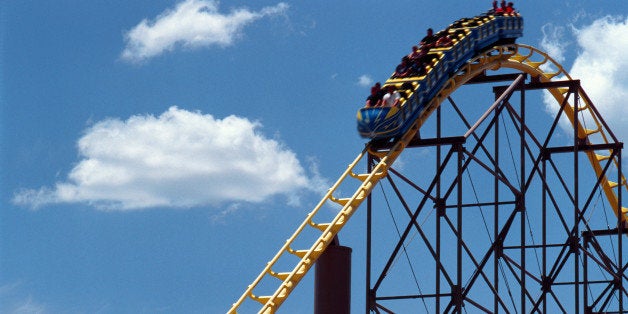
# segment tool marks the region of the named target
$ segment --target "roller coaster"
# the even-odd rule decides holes
[[[371,283],[371,230],[368,234],[366,311],[395,313],[383,303],[395,300],[422,300],[426,312],[464,312],[469,305],[476,312],[523,313],[527,312],[622,313],[628,305],[628,284],[622,235],[627,233],[628,209],[622,205],[622,193],[628,190],[628,185],[621,171],[621,143],[608,127],[582,87],[549,55],[533,47],[514,43],[523,34],[523,18],[517,14],[497,16],[489,12],[472,18],[460,19],[441,32],[453,37],[453,46],[431,48],[425,74],[405,77],[391,76],[383,86],[393,86],[404,95],[395,107],[374,107],[358,109],[358,133],[370,141],[297,228],[227,313],[275,313],[346,224],[362,203],[367,202],[368,221],[372,218],[371,199],[376,184],[389,181],[407,215],[406,229],[398,230],[399,240],[376,280]],[[382,295],[383,278],[391,276],[392,266],[409,244],[412,230],[423,240],[423,254],[434,259],[431,265],[436,273],[433,293],[398,294]],[[495,100],[473,125],[462,117],[465,130],[460,136],[442,137],[442,105],[448,101],[458,115],[462,116],[450,95],[464,85],[510,81],[509,85],[494,87]],[[425,187],[420,187],[391,167],[404,150],[415,147],[433,147],[436,157],[434,177]],[[544,140],[538,139],[526,123],[525,92],[539,89],[547,91],[560,107]],[[520,157],[516,179],[511,179],[499,162],[500,141],[498,121],[503,114],[509,116],[519,137]],[[477,251],[465,237],[474,232],[463,228],[465,210],[471,207],[488,207],[492,208],[493,227],[486,226],[489,243]],[[492,195],[492,201],[466,201],[463,192],[463,174],[470,169],[472,163],[494,178],[487,193]],[[608,229],[600,228],[590,220],[595,193],[603,195],[615,218],[607,221]],[[420,192],[414,212],[392,179],[395,175]],[[573,129],[572,145],[555,145],[555,131],[562,120],[568,120]],[[427,214],[427,207],[437,211],[432,239],[417,218]],[[584,154],[592,166],[593,185],[584,187],[579,183],[586,174],[578,160]],[[418,138],[418,132],[435,112],[436,138]],[[541,217],[538,229],[542,239],[534,241],[529,220],[532,213]],[[446,254],[440,242],[451,239],[453,256],[449,262],[440,258]],[[543,250],[536,258],[539,270],[537,275],[525,266],[537,250]],[[504,292],[505,277],[509,277],[521,287],[513,298],[510,287]],[[565,306],[560,290],[567,286],[574,306]],[[561,164],[571,165],[571,182],[559,174]],[[613,256],[605,252],[601,237],[612,238]],[[560,204],[553,186],[559,186],[569,205]],[[519,113],[511,104],[514,92],[521,93]],[[335,216],[329,218],[323,208],[340,207]],[[488,72],[506,69],[516,72],[489,76]],[[356,192],[344,197],[337,196],[348,186]],[[487,138],[492,131],[494,151],[488,147]],[[597,265],[601,274],[594,278],[591,265]],[[357,166],[367,159],[367,171],[360,171]],[[447,176],[448,167],[454,167],[453,175]],[[492,275],[488,271],[491,260],[494,265]],[[537,203],[530,201],[531,197],[542,200]],[[483,283],[479,293],[473,289]],[[574,274],[565,280],[566,271]]]

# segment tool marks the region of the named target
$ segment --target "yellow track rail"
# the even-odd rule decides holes
[[[497,70],[501,68],[510,68],[519,70],[537,78],[541,82],[549,82],[556,77],[566,80],[572,80],[571,76],[565,71],[563,67],[546,53],[528,45],[515,44],[510,46],[501,46],[493,48],[500,52],[496,56],[494,51],[490,51],[476,57],[468,62],[458,73],[465,73],[453,77],[436,97],[442,99],[446,98],[456,89],[471,79],[487,70]],[[592,101],[581,87],[577,92],[581,103],[578,105],[579,120],[577,124],[577,134],[579,139],[583,140],[588,144],[609,144],[609,134],[592,108]],[[617,189],[622,188],[628,191],[628,183],[623,175],[615,181],[609,180],[607,175],[600,183],[601,187],[615,214],[626,224],[628,220],[628,208],[619,205]],[[603,162],[608,162],[612,154],[601,155],[591,151],[586,151],[587,156],[596,174],[601,177],[603,171]],[[567,88],[550,88],[548,90],[559,104],[562,104],[569,92]],[[567,104],[564,108],[565,113],[572,125],[576,125],[574,118],[574,108],[572,104]],[[616,170],[619,165],[617,156],[613,156],[611,161]],[[424,120],[428,118],[430,112],[425,112],[419,119]],[[590,128],[585,127],[586,123],[591,121],[595,124]],[[511,54],[506,60],[500,56]],[[617,210],[621,207],[621,211]]]
[[[517,53],[505,62],[501,66],[520,70],[538,78],[542,82],[548,82],[557,77],[567,80],[572,80],[571,76],[554,60],[547,54],[531,46],[518,44]],[[581,86],[577,93],[580,100],[578,106],[579,120],[577,124],[577,136],[587,144],[609,144],[610,136],[592,107],[593,103]],[[616,216],[620,218],[625,224],[628,220],[628,208],[621,206],[618,201],[617,189],[623,188],[628,192],[628,185],[623,175],[615,181],[608,179],[609,169],[600,184],[610,205]],[[617,155],[611,156],[610,152],[606,155],[597,154],[593,151],[586,151],[587,156],[597,176],[602,176],[604,167],[602,163],[608,163],[610,158],[616,170],[619,164]],[[558,103],[562,104],[569,92],[567,88],[553,88],[548,90]],[[573,104],[567,104],[564,108],[565,114],[573,125],[575,125]],[[586,123],[594,122],[592,126],[587,126]]]
[[[438,106],[459,87],[486,70],[496,70],[503,67],[517,69],[538,78],[542,82],[548,82],[557,77],[571,78],[562,67],[545,53],[531,46],[515,44],[516,45],[497,46],[471,60],[450,79],[442,90],[430,102],[412,126],[393,146],[390,150],[382,152],[369,151],[369,147],[363,150],[349,166],[297,229],[276,254],[238,300],[232,306],[228,313],[235,314],[247,298],[261,303],[261,314],[275,313],[331,242],[335,236],[344,226],[380,180],[387,175],[387,171],[413,138],[421,126]],[[578,137],[592,144],[609,143],[608,135],[591,109],[591,101],[582,89],[578,92],[584,104],[578,112],[587,113],[596,125],[594,129],[585,129],[582,122],[578,124]],[[622,221],[628,221],[628,211],[624,206],[619,213],[616,189],[622,187],[628,190],[628,186],[624,177],[616,182],[605,179],[600,184],[616,215],[621,215]],[[309,228],[315,228],[321,233],[308,249],[299,250],[293,247],[299,235]],[[321,208],[330,203],[340,204],[342,208],[331,222],[319,223],[314,221]],[[355,167],[369,152],[376,155],[380,158],[378,163],[370,173],[356,173]],[[261,281],[273,276],[276,282],[280,282],[274,293],[262,296],[254,294],[254,290],[259,286]],[[351,197],[341,198],[335,196],[343,182],[354,179],[361,183]],[[598,177],[603,171],[602,162],[608,162],[609,156],[598,155],[593,152],[586,153]],[[279,260],[286,255],[297,256],[298,262],[287,272],[278,272]],[[559,104],[563,102],[567,91],[557,88],[549,90]],[[574,125],[573,116],[574,108],[570,105],[565,105],[565,113]],[[540,68],[557,69],[551,73]],[[613,162],[617,168],[618,162],[614,156]]]
[[[353,214],[370,193],[377,182],[386,175],[389,168],[414,136],[419,128],[417,123],[410,129],[379,162],[370,173],[362,174],[357,174],[354,170],[356,166],[368,151],[363,150],[325,195],[312,212],[308,214],[305,220],[292,235],[240,298],[227,313],[237,313],[238,308],[247,297],[262,304],[262,308],[258,313],[274,313],[309,270]],[[308,250],[294,250],[292,245],[300,234],[308,227],[321,230],[320,236]],[[317,223],[312,220],[324,205],[330,201],[339,204],[343,207],[330,223]],[[258,296],[253,294],[253,290],[268,274],[282,281],[274,294],[266,296]],[[338,198],[333,195],[345,179],[354,179],[362,182],[353,195],[348,198]],[[277,272],[272,269],[285,253],[294,255],[301,258],[291,272]]]

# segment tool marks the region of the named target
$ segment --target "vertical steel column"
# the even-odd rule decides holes
[[[526,226],[525,224],[526,220],[526,201],[525,174],[526,172],[525,154],[525,89],[522,82],[519,85],[521,95],[520,106],[520,126],[519,130],[520,142],[520,183],[521,198],[518,205],[521,218],[520,229],[521,259],[521,268],[520,272],[521,280],[521,313],[526,313],[526,290],[527,292],[526,283],[526,236],[525,232]]]
[[[547,207],[548,188],[547,181],[547,160],[551,156],[545,151],[543,151],[542,164],[542,174],[543,178],[542,180],[543,184],[542,191],[542,223],[542,271],[541,284],[542,290],[544,295],[546,295],[549,282],[547,275]],[[543,296],[542,304],[543,302],[543,313],[547,313],[547,298]]]
[[[463,270],[462,268],[463,258],[462,253],[463,249],[462,230],[462,208],[463,210],[462,204],[463,200],[462,191],[463,155],[463,148],[461,144],[456,144],[457,156],[457,207],[457,250],[456,254],[457,258],[457,274],[456,287],[453,288],[452,294],[455,301],[455,313],[462,313],[462,274]]]
[[[588,278],[588,258],[589,260],[588,254],[583,254],[583,284],[584,314],[587,314],[591,312],[591,308],[588,305],[588,291],[589,287]],[[583,235],[583,245],[585,252],[588,251],[590,238],[589,233]]]
[[[499,262],[501,251],[500,249],[496,249],[493,255],[493,272],[494,284],[496,292],[494,295],[494,312],[499,314]],[[494,200],[493,209],[494,207],[493,241],[498,241],[499,219],[499,181],[497,176],[493,176],[494,192]],[[494,125],[495,138],[494,143],[494,170],[497,174],[499,170],[499,122],[500,110],[495,110],[495,119],[496,123]],[[495,100],[497,100],[499,96],[495,92]]]
[[[440,171],[437,175],[438,175],[436,187],[436,196],[439,201],[436,205],[437,214],[435,215],[436,233],[436,254],[440,259],[441,253],[441,223],[442,211],[446,209],[440,208],[441,188]],[[436,279],[435,284],[436,288],[435,305],[435,309],[436,313],[440,313],[441,291],[441,271],[438,263],[435,263],[436,272],[435,270]],[[437,139],[440,141],[442,135],[441,122],[442,112],[440,105],[437,109]],[[441,146],[436,144],[436,169],[440,169],[441,165]]]
[[[574,255],[574,305],[576,314],[580,313],[579,273],[580,268],[579,265],[579,249],[577,246],[578,243],[573,243],[579,240],[579,216],[580,211],[579,206],[579,166],[578,168],[579,160],[579,145],[581,141],[578,136],[578,130],[579,126],[578,113],[579,105],[578,101],[579,97],[578,88],[574,88],[572,83],[569,88],[574,92],[574,102],[573,107],[574,115],[573,119],[574,131],[574,234],[569,236],[573,237],[570,242],[571,248]]]

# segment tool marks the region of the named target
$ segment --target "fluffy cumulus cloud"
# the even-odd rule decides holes
[[[213,46],[227,46],[232,45],[235,39],[241,35],[244,26],[266,16],[284,14],[288,8],[288,4],[280,3],[274,6],[264,8],[259,11],[254,11],[244,8],[236,9],[227,14],[220,13],[218,9],[219,2],[215,0],[186,0],[176,5],[175,9],[167,10],[152,20],[143,20],[136,26],[125,34],[126,46],[121,56],[123,60],[134,62],[140,62],[178,47],[191,48]]]
[[[628,59],[625,54],[628,49],[628,18],[607,16],[596,20],[591,24],[583,27],[573,27],[573,33],[578,46],[578,54],[569,72],[574,79],[580,79],[583,87],[613,131],[622,140],[628,138],[628,80]],[[550,43],[558,41],[548,37],[545,41],[547,48],[560,50],[565,48],[557,44],[553,45]],[[556,107],[555,101],[547,99],[548,106]]]
[[[159,116],[141,115],[131,117],[125,121],[118,119],[110,119],[99,122],[89,128],[77,143],[81,159],[71,171],[64,182],[58,182],[54,187],[19,191],[13,198],[14,203],[36,208],[50,203],[87,203],[101,209],[114,210],[126,210],[156,207],[169,207],[182,208],[206,205],[217,205],[227,202],[262,202],[276,195],[285,195],[290,202],[295,202],[294,197],[305,190],[320,187],[320,177],[308,178],[296,155],[277,141],[265,137],[258,132],[259,124],[237,116],[216,119],[212,116],[173,107]]]
[[[604,117],[615,121],[614,126],[625,126],[628,118],[628,60],[625,55],[628,50],[628,18],[622,19],[606,17],[596,21],[590,26],[577,30],[577,41],[582,50],[570,71],[572,77],[581,79],[583,86],[596,105],[602,112]]]

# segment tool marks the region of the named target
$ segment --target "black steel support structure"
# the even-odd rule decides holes
[[[367,202],[366,312],[381,313],[417,312],[444,313],[622,313],[628,310],[628,264],[624,259],[626,227],[612,211],[622,211],[622,186],[617,189],[618,208],[610,208],[600,184],[611,178],[622,178],[621,153],[624,144],[616,139],[592,104],[584,107],[580,98],[584,93],[577,79],[544,83],[523,74],[516,73],[496,76],[477,76],[470,84],[494,84],[507,80],[512,82],[505,86],[493,86],[496,101],[478,118],[477,108],[484,108],[485,104],[476,104],[476,111],[470,113],[450,97],[436,111],[431,124],[423,126],[421,136],[429,136],[413,142],[406,150],[428,152],[434,166],[424,163],[417,167],[405,158],[402,169],[391,168],[386,178],[380,182],[384,198],[370,194]],[[539,117],[539,103],[528,104],[532,90],[560,89],[564,98],[553,118]],[[582,137],[578,130],[591,126],[585,114],[595,115],[610,140],[601,144]],[[567,107],[572,111],[573,139],[558,131],[565,118]],[[601,163],[602,175],[593,171],[589,161],[592,152],[598,155],[611,155]],[[390,220],[395,228],[382,228],[381,220]],[[368,171],[378,160],[376,156],[369,156]],[[459,126],[453,131],[452,122]]]

